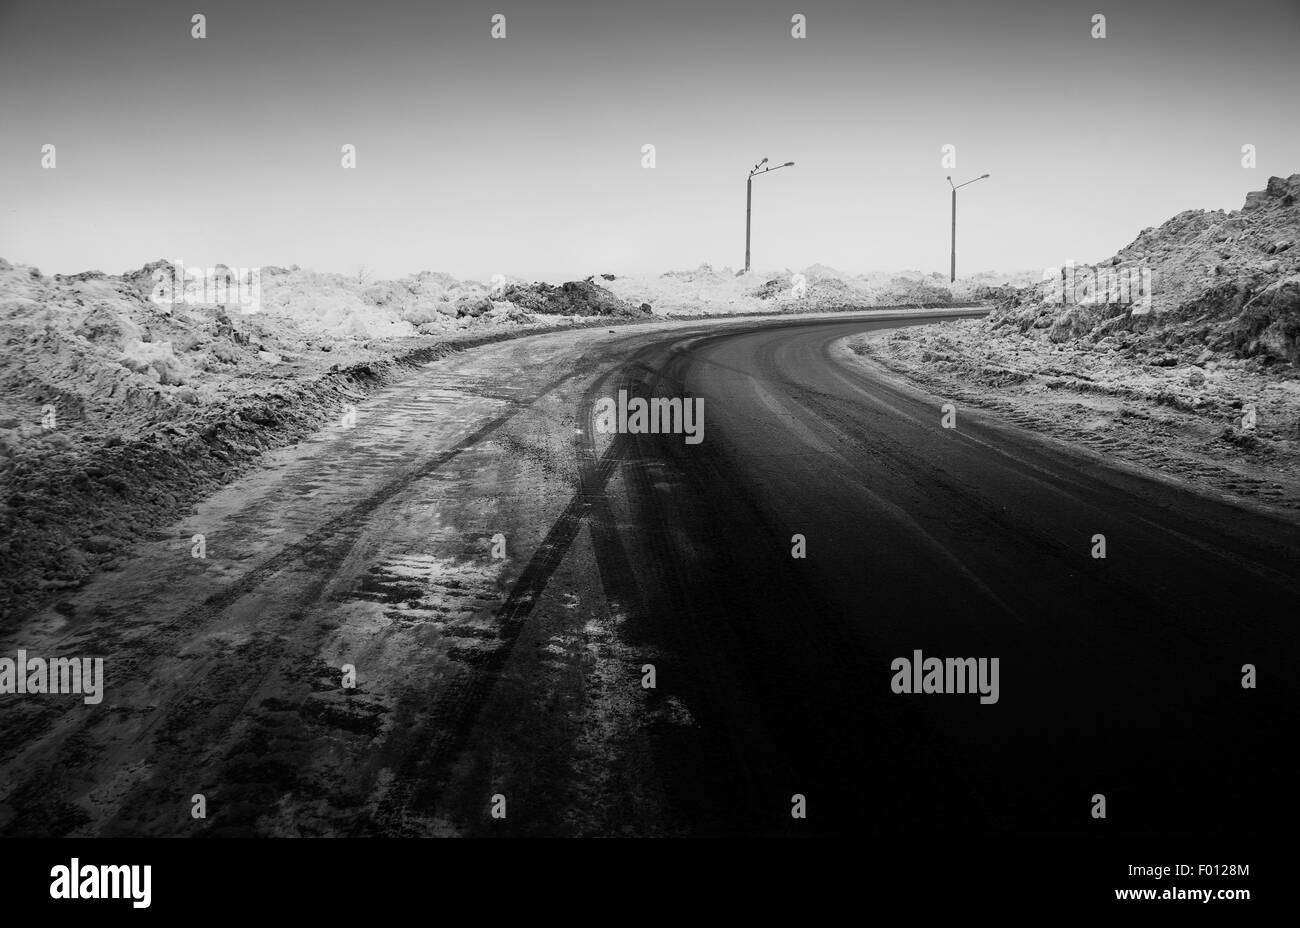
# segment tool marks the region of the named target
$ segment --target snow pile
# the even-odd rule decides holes
[[[1175,351],[1197,355],[1204,349],[1234,357],[1255,357],[1266,363],[1300,364],[1300,192],[1300,173],[1285,179],[1272,176],[1264,190],[1248,194],[1243,210],[1230,212],[1189,210],[1177,215],[1158,228],[1147,229],[1116,255],[1098,265],[1070,269],[1062,279],[1084,282],[1074,288],[1045,281],[1012,295],[991,315],[989,325],[1038,332],[1056,344],[1081,339],[1103,346],[1127,333],[1141,351]],[[1146,305],[1138,305],[1133,293],[1141,289],[1149,290]]]
[[[307,271],[296,267],[286,270],[276,268],[262,269],[262,312],[285,319],[305,331],[337,338],[393,338],[467,328],[474,319],[497,310],[493,319],[507,318],[514,307],[493,304],[489,287],[474,281],[459,281],[449,275],[425,271],[399,280],[370,282],[345,275]],[[517,312],[509,321],[526,322],[535,321]]]
[[[505,303],[495,305],[492,312],[502,312],[502,306],[516,306],[536,313],[577,317],[596,316],[631,317],[649,313],[649,306],[635,308],[606,288],[593,282],[589,277],[586,281],[571,281],[556,287],[543,283],[509,285],[504,291]]]
[[[599,316],[635,316],[640,312],[591,279],[557,285],[500,280],[493,286],[474,281],[461,281],[446,274],[426,271],[396,280],[369,282],[343,275],[274,268],[263,270],[261,312],[290,322],[305,332],[338,338],[391,338],[443,332],[485,324],[509,325]]]
[[[125,368],[144,375],[158,383],[178,386],[186,383],[192,374],[188,367],[175,355],[172,343],[168,341],[158,342],[144,342],[137,338],[128,339],[119,361]]]
[[[703,315],[723,313],[814,312],[842,309],[888,306],[942,305],[979,301],[1003,295],[997,288],[1024,285],[1039,278],[1038,273],[1020,272],[1009,274],[982,272],[950,284],[944,274],[917,272],[850,274],[817,263],[797,271],[790,269],[739,274],[728,268],[716,269],[705,263],[698,268],[661,274],[619,277],[601,274],[601,283],[619,297],[632,305],[648,304],[656,315]]]
[[[280,272],[276,269],[262,272],[261,312],[290,320],[305,332],[336,337],[384,338],[415,335],[415,326],[400,316],[397,305],[389,305],[382,294],[368,296],[359,281],[336,274],[319,273],[297,269]]]

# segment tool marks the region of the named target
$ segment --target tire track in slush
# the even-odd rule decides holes
[[[584,488],[602,486],[613,464],[600,461],[592,471],[583,475],[581,487],[534,553],[497,614],[499,646],[471,668],[467,680],[450,684],[435,700],[429,714],[436,734],[424,743],[431,746],[413,749],[398,766],[400,783],[408,775],[420,784],[403,804],[401,787],[382,805],[391,813],[396,805],[403,811],[436,809],[436,794],[468,737],[536,601],[573,541],[581,522]],[[407,487],[432,474],[464,452],[474,448],[523,411],[535,410],[536,402],[566,384],[589,374],[601,362],[593,357],[576,364],[573,371],[544,385],[527,403],[515,402],[516,408],[491,419],[452,448],[433,457],[427,464],[394,480],[359,505],[312,535],[323,536],[319,546],[306,548],[307,553],[317,553],[320,546],[328,550],[324,565],[315,568],[324,578],[311,581],[311,593],[286,619],[294,622],[309,614],[331,580],[332,573],[353,548],[370,514]],[[254,687],[245,705],[258,695],[258,688]],[[332,536],[325,530],[336,523],[339,527]],[[261,678],[273,671],[267,667]]]
[[[534,552],[496,614],[499,644],[459,682],[452,684],[437,697],[431,713],[433,732],[426,749],[408,755],[410,762],[401,766],[399,779],[420,783],[407,800],[411,810],[437,813],[438,803],[452,774],[452,768],[469,741],[477,721],[505,667],[527,619],[559,565],[564,561],[584,522],[590,521],[604,595],[609,603],[638,612],[641,598],[627,554],[617,537],[606,489],[618,465],[625,463],[632,442],[626,434],[615,434],[606,449],[598,455],[591,425],[594,404],[611,378],[618,375],[621,389],[636,389],[635,370],[660,377],[656,369],[641,362],[645,349],[626,364],[600,377],[581,399],[577,420],[589,424],[577,439],[581,471],[577,490]]]
[[[584,467],[577,490],[521,572],[496,615],[498,644],[471,668],[464,681],[450,685],[437,698],[431,710],[434,733],[426,749],[408,755],[411,761],[399,768],[401,781],[409,778],[419,784],[410,797],[410,807],[417,811],[434,811],[456,760],[466,745],[477,721],[510,657],[526,621],[557,568],[562,564],[584,521],[598,499],[602,497],[626,444],[619,435],[594,464]]]
[[[568,373],[543,383],[529,402],[513,401],[513,407],[492,418],[449,448],[398,474],[363,499],[296,542],[292,542],[221,589],[175,615],[154,632],[154,637],[176,638],[191,628],[209,626],[220,614],[294,568],[309,565],[297,590],[292,610],[270,615],[240,652],[240,659],[233,663],[220,652],[194,660],[184,676],[163,691],[154,691],[152,701],[165,708],[130,733],[130,743],[140,747],[174,729],[224,731],[245,715],[270,675],[294,661],[302,662],[305,652],[300,642],[285,640],[276,648],[262,647],[283,628],[297,624],[310,614],[367,527],[374,512],[415,483],[434,474],[463,453],[474,448],[540,398],[589,373],[602,363],[599,356],[586,356]],[[51,769],[70,740],[79,744],[91,736],[96,720],[70,725],[57,722],[53,731],[31,744],[27,751],[6,761],[5,767],[28,767],[32,772],[4,792],[32,811],[46,808],[50,784],[60,778]],[[118,810],[104,818],[102,827],[111,833],[136,830],[130,809],[156,803],[158,794],[168,793],[178,771],[193,758],[154,757],[150,775],[129,789]],[[228,756],[223,763],[223,785],[239,789],[240,778],[231,774]],[[238,701],[217,698],[211,693],[247,693]],[[86,631],[79,628],[60,640],[65,643],[76,639]],[[53,812],[35,813],[39,823]],[[47,762],[32,759],[39,754],[51,759]],[[195,706],[202,707],[202,715],[195,716]]]

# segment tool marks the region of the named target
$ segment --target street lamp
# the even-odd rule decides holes
[[[753,177],[786,167],[793,167],[795,162],[787,162],[783,164],[766,168],[762,167],[769,161],[765,157],[750,171],[747,180],[746,238],[745,255],[745,272],[748,273],[750,269],[750,234],[752,203],[752,181]]]
[[[956,191],[960,188],[982,179],[988,178],[990,174],[986,174],[959,185],[952,185],[952,180],[950,175],[947,179],[952,187],[952,244],[951,259],[950,282],[955,282],[955,244],[956,222],[955,216],[956,212]]]

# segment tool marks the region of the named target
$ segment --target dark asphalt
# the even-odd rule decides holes
[[[1286,762],[1297,732],[1297,594],[1300,590],[1300,527],[1153,480],[959,407],[954,431],[940,428],[942,397],[925,397],[832,358],[831,343],[849,334],[899,323],[833,320],[655,340],[590,391],[589,403],[623,385],[635,394],[705,397],[705,439],[697,446],[671,435],[622,436],[612,451],[629,492],[630,516],[596,499],[589,509],[604,587],[631,612],[626,635],[680,656],[658,670],[660,691],[681,696],[701,724],[693,733],[664,732],[655,748],[670,773],[671,797],[699,834],[910,834],[977,851],[979,832],[1230,834],[1268,832],[1294,820],[1294,772]],[[919,649],[927,656],[1000,658],[1000,700],[985,706],[974,695],[897,695],[890,690],[890,661]],[[791,794],[807,796],[808,820],[790,819]],[[1258,666],[1259,689],[1241,688],[1244,663]],[[793,534],[807,536],[807,558],[791,558]],[[1108,558],[1091,558],[1093,535],[1106,535]],[[1090,816],[1097,792],[1106,796],[1106,821]]]

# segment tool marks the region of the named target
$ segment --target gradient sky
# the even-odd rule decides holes
[[[754,266],[799,268],[818,261],[849,271],[948,268],[949,172],[957,181],[992,174],[959,194],[958,270],[1039,268],[1107,257],[1148,227],[1188,208],[1236,208],[1271,175],[1300,172],[1300,127],[1294,100],[1300,81],[1300,5],[1293,0],[1046,3],[1041,0],[849,2],[643,2],[277,2],[230,0],[76,2],[0,0],[0,256],[50,272],[121,271],[164,256],[195,265],[288,265],[395,276],[426,268],[484,280],[496,273],[547,280],[743,263],[745,174],[762,156],[798,165],[755,181]],[[357,170],[339,167],[344,142],[358,146]],[[206,13],[208,38],[190,38],[190,16]],[[506,14],[508,38],[490,39],[490,16]],[[41,145],[57,145],[57,169],[40,168]],[[1106,13],[1108,38],[1091,39],[1091,16]],[[808,38],[790,38],[790,17],[807,15]],[[1258,168],[1241,168],[1241,145],[1257,146]],[[958,147],[955,171],[939,164],[944,143]],[[641,145],[657,147],[657,168],[641,168]]]

